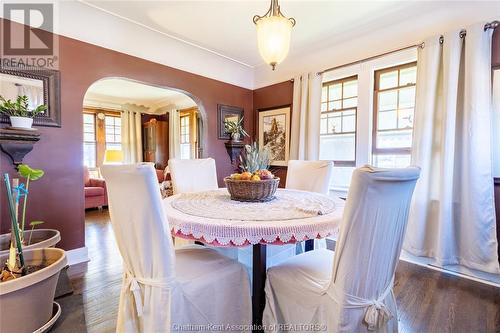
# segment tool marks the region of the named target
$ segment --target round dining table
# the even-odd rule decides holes
[[[252,320],[254,327],[260,326],[265,303],[265,296],[264,291],[266,276],[266,245],[270,244],[275,245],[291,244],[306,241],[306,251],[312,249],[314,245],[314,239],[318,239],[333,235],[338,231],[344,208],[344,200],[316,193],[289,189],[278,189],[273,200],[265,202],[243,202],[231,200],[230,196],[226,188],[216,190],[178,194],[164,200],[166,214],[168,219],[172,234],[176,237],[192,240],[219,247],[238,247],[253,246],[252,289]]]

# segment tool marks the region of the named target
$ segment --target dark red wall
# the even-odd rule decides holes
[[[28,220],[34,219],[46,221],[44,227],[57,229],[61,232],[62,240],[59,246],[67,250],[84,246],[84,206],[82,152],[82,106],[84,96],[89,86],[96,81],[108,77],[118,77],[127,78],[163,87],[180,89],[192,95],[206,115],[208,136],[205,146],[204,156],[216,159],[219,181],[233,171],[223,141],[217,139],[217,104],[233,105],[245,108],[245,127],[249,133],[254,133],[253,112],[253,94],[250,90],[203,77],[65,37],[59,37],[60,53],[62,128],[38,127],[41,139],[24,161],[34,167],[45,169],[46,176],[32,185],[30,189]],[[4,186],[1,185],[1,232],[8,232],[10,226]],[[7,156],[3,152],[0,156],[0,170],[2,174],[7,172],[14,176],[15,172]]]
[[[493,34],[492,49],[492,67],[495,68],[500,68],[500,28],[496,28]]]
[[[261,88],[253,91],[254,121],[255,133],[254,137],[258,138],[258,112],[264,110],[288,105],[292,106],[293,102],[293,81],[286,81],[284,82]],[[272,167],[273,173],[280,178],[280,187],[284,187],[286,178],[286,167]],[[293,113],[293,106],[291,111]]]

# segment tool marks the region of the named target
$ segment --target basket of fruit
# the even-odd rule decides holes
[[[264,202],[274,199],[274,195],[279,184],[280,178],[276,177],[268,170],[269,162],[269,153],[266,149],[260,150],[255,142],[251,145],[246,145],[240,157],[240,167],[243,173],[235,173],[224,179],[227,189],[231,196],[232,200],[251,202]]]

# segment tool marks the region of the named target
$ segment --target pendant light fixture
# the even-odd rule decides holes
[[[268,63],[275,70],[276,65],[284,60],[288,53],[290,44],[291,32],[296,23],[295,18],[287,18],[282,14],[277,0],[271,0],[271,4],[267,13],[262,16],[256,15],[253,17],[253,21],[257,29],[257,36],[259,53],[266,63]]]

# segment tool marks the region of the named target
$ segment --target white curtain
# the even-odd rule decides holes
[[[470,268],[493,273],[500,273],[498,260],[493,190],[491,137],[492,116],[491,107],[491,30],[483,31],[484,23],[467,28],[466,37],[460,38],[459,31],[453,31],[444,35],[444,43],[440,45],[438,36],[426,40],[424,49],[419,49],[414,134],[412,154],[412,164],[422,167],[422,174],[415,191],[405,242],[404,249],[413,255],[431,257],[440,265],[458,264]]]
[[[140,162],[143,160],[142,139],[141,113],[137,111],[128,109],[127,105],[124,105],[121,117],[121,133],[122,149],[124,157],[124,163],[129,164]]]
[[[320,126],[321,100],[322,84],[322,76],[315,73],[308,73],[294,78],[293,103],[291,130],[290,159],[297,160],[319,160]]]
[[[44,104],[44,96],[43,89],[44,88],[35,86],[27,85],[18,85],[18,93],[19,97],[24,95],[28,97],[29,110],[33,110],[34,109],[40,105]]]
[[[168,112],[169,114],[169,159],[180,158],[180,115],[178,110],[173,109]]]

